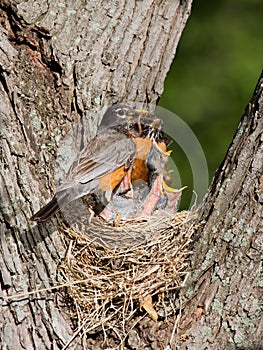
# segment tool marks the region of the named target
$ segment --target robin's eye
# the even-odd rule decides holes
[[[118,116],[122,117],[125,113],[124,110],[120,109],[121,110],[116,111]]]

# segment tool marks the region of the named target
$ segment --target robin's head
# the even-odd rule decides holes
[[[111,128],[129,124],[132,119],[133,119],[135,114],[135,110],[129,106],[124,104],[117,104],[108,108],[103,116],[102,120],[100,124],[100,128]]]
[[[152,113],[146,110],[138,109],[133,108],[128,105],[122,104],[117,104],[108,108],[103,117],[100,126],[100,130],[104,130],[108,128],[112,128],[121,131],[128,132],[133,135],[137,135],[143,137],[147,137],[157,140],[155,141],[163,140],[164,137],[162,129],[163,127],[163,121]]]

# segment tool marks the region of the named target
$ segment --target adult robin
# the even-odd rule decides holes
[[[58,211],[74,200],[86,196],[93,196],[98,197],[100,202],[105,206],[111,201],[112,194],[124,179],[126,175],[132,176],[132,166],[135,162],[137,154],[139,159],[145,156],[147,148],[137,144],[137,139],[152,139],[153,135],[157,138],[161,136],[160,119],[147,112],[139,110],[135,110],[125,105],[116,105],[109,108],[104,115],[97,134],[81,152],[76,161],[72,164],[67,177],[63,184],[58,187],[54,196],[51,201],[31,217],[31,220],[40,222],[48,219]],[[136,176],[143,176],[144,170]]]

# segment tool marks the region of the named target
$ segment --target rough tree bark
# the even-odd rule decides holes
[[[47,298],[45,293],[26,297],[17,301],[7,301],[7,296],[52,286],[56,281],[57,264],[64,255],[64,247],[51,224],[36,225],[28,221],[31,214],[50,197],[53,186],[52,176],[59,142],[77,120],[81,126],[79,144],[84,144],[95,132],[99,120],[95,112],[105,105],[128,100],[144,104],[155,104],[163,89],[164,80],[174,56],[179,39],[190,12],[191,0],[182,1],[156,0],[130,2],[126,1],[42,1],[2,0],[0,6],[1,25],[0,32],[0,96],[1,145],[0,262],[1,300],[0,327],[0,341],[2,349],[59,349],[67,342],[73,333],[66,310],[57,308],[52,294]]]
[[[180,293],[185,302],[184,309],[182,313],[176,341],[180,345],[180,349],[263,349],[262,284],[262,253],[263,213],[262,209],[263,199],[263,146],[262,142],[263,120],[263,73],[262,73],[253,96],[241,121],[233,141],[222,164],[216,174],[206,198],[200,207],[197,224],[201,224],[193,238],[193,254],[191,262],[193,269],[185,289]],[[182,343],[179,336],[184,333],[189,335],[189,339]]]
[[[51,224],[35,225],[28,220],[32,213],[49,198],[53,187],[53,171],[59,142],[75,121],[79,121],[82,126],[80,144],[95,134],[98,121],[96,113],[102,106],[127,100],[145,104],[155,104],[163,89],[164,80],[174,56],[177,44],[190,11],[191,1],[99,1],[95,2],[23,1],[2,0],[0,6],[1,21],[0,36],[0,111],[1,133],[0,272],[1,291],[0,342],[2,349],[58,349],[67,343],[73,332],[65,309],[57,307],[52,294],[40,293],[9,302],[7,296],[43,288],[48,288],[57,282],[57,265],[64,255],[64,247]],[[192,272],[181,294],[183,310],[177,321],[176,335],[171,345],[181,349],[258,349],[262,343],[262,320],[260,316],[260,234],[262,230],[262,166],[262,83],[262,79],[241,123],[233,143],[222,166],[216,175],[210,190],[199,212],[198,223],[204,222],[195,233],[193,245]],[[171,336],[168,328],[163,330],[164,336]]]

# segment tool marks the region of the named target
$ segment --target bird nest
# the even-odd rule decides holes
[[[194,213],[190,211],[183,211],[173,215],[159,216],[126,221],[115,227],[99,218],[94,218],[89,225],[81,223],[73,227],[59,226],[67,251],[65,258],[60,268],[69,293],[74,303],[75,314],[74,315],[78,322],[78,328],[75,335],[96,333],[102,330],[106,336],[108,329],[115,331],[119,338],[123,341],[136,322],[144,315],[148,315],[154,320],[161,319],[169,314],[175,307],[170,295],[176,295],[175,291],[181,289],[189,269],[189,251],[188,247],[193,230]]]

